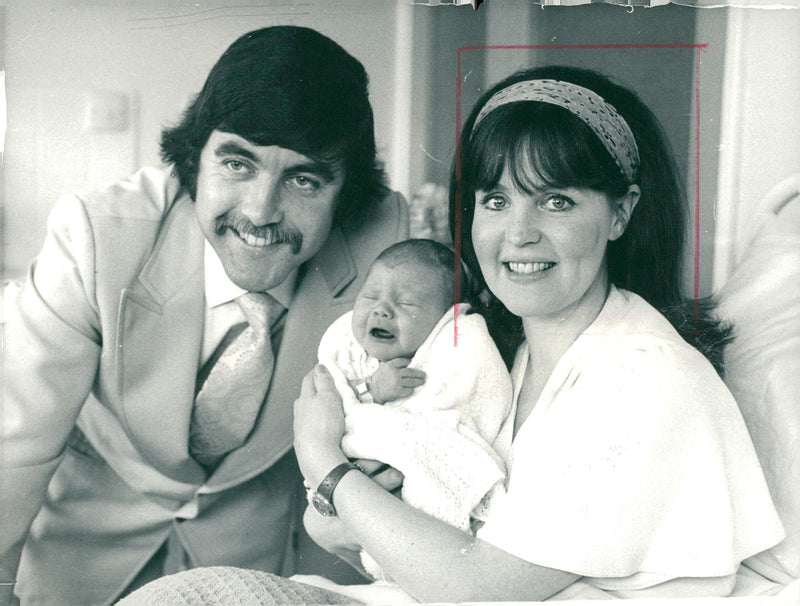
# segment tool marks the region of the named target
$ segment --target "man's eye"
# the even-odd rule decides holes
[[[245,163],[239,160],[233,159],[228,159],[223,162],[223,164],[230,172],[237,173],[245,173],[250,171],[249,166]]]
[[[317,180],[304,175],[295,175],[289,178],[289,182],[295,187],[303,191],[311,192],[315,191],[321,187],[321,183]]]
[[[574,206],[574,202],[568,197],[561,195],[553,195],[546,198],[541,204],[542,208],[557,212],[567,210],[573,206]]]

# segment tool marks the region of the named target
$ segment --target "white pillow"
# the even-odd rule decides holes
[[[787,533],[785,540],[771,549],[748,560],[746,564],[769,579],[784,584],[800,576],[800,221],[799,176],[783,184],[778,197],[774,193],[767,199],[761,222],[730,279],[718,295],[720,317],[733,322],[735,340],[725,350],[726,382],[737,400],[754,443],[776,508]]]

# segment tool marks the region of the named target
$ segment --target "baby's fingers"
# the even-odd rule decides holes
[[[424,371],[417,369],[409,368],[405,368],[400,375],[404,379],[411,379],[420,381],[414,385],[419,385],[423,384],[426,378],[426,375]]]
[[[388,366],[399,369],[407,367],[411,360],[410,358],[396,358],[385,362]]]
[[[420,386],[424,384],[425,380],[424,374],[422,377],[414,375],[409,376],[405,375],[400,378],[400,385],[405,388],[415,388]]]

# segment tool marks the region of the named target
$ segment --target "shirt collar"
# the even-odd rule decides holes
[[[205,295],[208,307],[213,308],[233,300],[247,292],[232,282],[226,273],[219,257],[209,242],[205,240],[204,255],[204,273]],[[284,282],[266,292],[274,298],[287,310],[290,306],[294,295],[298,271],[295,267]]]

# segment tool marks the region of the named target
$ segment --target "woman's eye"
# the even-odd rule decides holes
[[[498,195],[487,195],[479,197],[480,205],[489,210],[503,210],[508,206],[508,202],[506,198],[502,196]]]
[[[553,211],[564,211],[575,205],[574,202],[568,197],[560,195],[553,195],[546,198],[541,204],[542,208]]]

